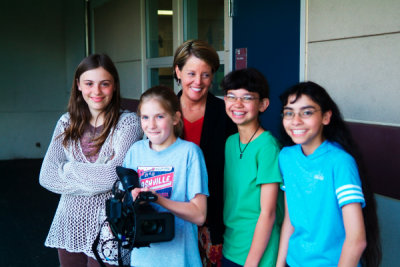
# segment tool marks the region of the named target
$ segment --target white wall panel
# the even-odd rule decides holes
[[[136,60],[141,58],[140,34],[141,30],[140,15],[140,1],[136,0],[115,0],[106,3],[94,9],[94,49],[96,53],[102,53],[106,52],[115,62],[130,60]]]
[[[308,80],[316,81],[325,87],[337,102],[341,109],[346,119],[369,121],[381,123],[397,124],[400,125],[400,107],[399,103],[400,97],[400,34],[391,35],[377,36],[365,38],[360,38],[308,44]]]
[[[105,3],[99,6],[94,9],[94,43],[96,53],[107,53],[114,62],[118,70],[121,82],[121,95],[125,98],[133,98],[138,99],[141,94],[142,79],[141,60],[141,27],[140,4],[140,0],[114,0]]]
[[[338,104],[346,119],[381,124],[400,125],[400,0],[305,0],[307,4],[307,26],[306,61],[306,79],[315,81],[325,87]],[[390,226],[399,224],[399,216],[397,216],[399,208],[399,201],[376,195],[377,200],[383,253],[382,266],[398,266],[399,239],[398,230]]]
[[[121,96],[124,98],[139,99],[142,93],[141,84],[142,86],[141,65],[141,61],[135,61],[131,62],[127,62],[115,63],[119,73],[121,86]]]
[[[369,35],[400,31],[400,1],[396,0],[309,0],[308,18],[309,28],[309,41],[323,40],[357,36]]]

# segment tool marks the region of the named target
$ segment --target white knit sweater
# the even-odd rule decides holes
[[[93,163],[89,162],[83,153],[80,143],[76,146],[71,146],[66,149],[62,144],[63,136],[56,138],[65,131],[70,122],[68,114],[64,114],[58,121],[50,144],[41,168],[39,181],[42,186],[51,191],[62,195],[45,244],[47,247],[62,248],[70,252],[82,252],[94,258],[91,248],[92,244],[98,233],[101,225],[105,219],[105,202],[111,195],[111,188],[117,178],[115,167],[121,165],[127,151],[134,142],[140,139],[143,135],[137,114],[129,112],[123,112],[113,134],[108,136],[99,153],[98,159]]]

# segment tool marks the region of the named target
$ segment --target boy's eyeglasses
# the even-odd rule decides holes
[[[247,95],[240,97],[238,97],[232,94],[227,94],[226,96],[226,100],[229,102],[236,102],[238,98],[239,99],[240,99],[242,103],[249,103],[260,98],[252,96],[251,95]]]
[[[283,111],[281,115],[283,119],[288,120],[292,120],[295,116],[296,114],[299,115],[300,118],[304,119],[312,117],[316,112],[320,111],[320,109],[304,109],[306,110],[301,110],[301,111],[296,113],[296,112],[288,110]]]

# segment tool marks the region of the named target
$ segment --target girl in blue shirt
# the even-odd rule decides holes
[[[143,131],[148,138],[137,142],[128,150],[122,166],[135,170],[138,174],[141,187],[131,191],[134,200],[140,192],[152,191],[158,198],[153,207],[160,212],[172,212],[175,216],[175,237],[169,242],[151,243],[149,247],[134,248],[131,254],[131,266],[140,267],[165,266],[186,266],[201,267],[202,265],[198,248],[198,225],[202,225],[205,221],[207,212],[208,178],[204,159],[201,149],[194,143],[180,139],[183,123],[181,117],[181,111],[178,99],[172,89],[164,86],[155,86],[143,93],[140,99],[138,107],[138,113]]]
[[[303,82],[292,87],[280,96],[283,104],[282,118],[284,139],[290,140],[292,146],[284,147],[279,156],[279,162],[284,181],[285,201],[285,218],[282,226],[279,252],[277,266],[362,266],[378,266],[381,258],[375,203],[372,193],[366,187],[358,153],[354,142],[337,106],[325,90],[317,84],[312,82]]]

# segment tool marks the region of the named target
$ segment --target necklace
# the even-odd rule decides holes
[[[259,125],[256,130],[251,137],[245,146],[243,150],[241,149],[240,142],[240,134],[238,137],[238,142],[240,153],[240,159],[242,159],[243,154],[249,144],[253,138],[260,127],[260,125]]]

